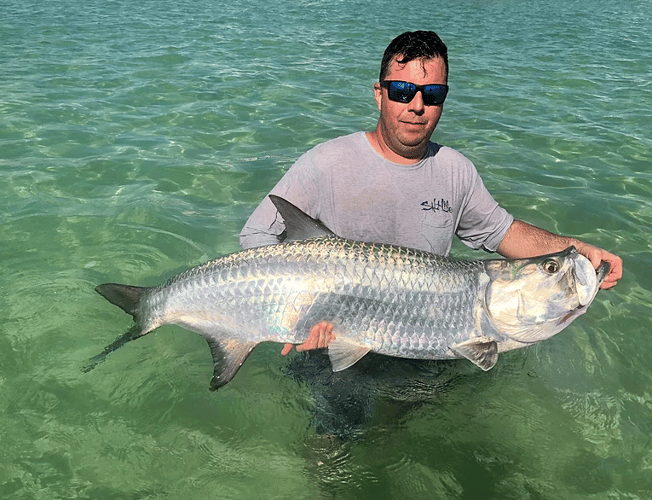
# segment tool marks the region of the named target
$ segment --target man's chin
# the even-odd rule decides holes
[[[427,140],[422,136],[412,136],[402,137],[399,142],[402,148],[407,151],[421,151],[425,148],[427,148]]]

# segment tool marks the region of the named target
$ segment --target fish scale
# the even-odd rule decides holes
[[[587,309],[608,269],[608,264],[600,266],[597,275],[589,262],[572,247],[556,254],[531,259],[462,261],[443,258],[429,253],[391,245],[358,242],[337,237],[324,226],[284,200],[272,198],[286,224],[288,240],[282,244],[241,251],[192,268],[151,289],[107,283],[96,288],[101,295],[134,316],[137,325],[90,361],[89,370],[116,348],[169,322],[200,333],[209,342],[215,367],[211,388],[220,388],[232,378],[253,348],[262,341],[300,344],[307,339],[313,326],[322,321],[332,322],[336,336],[327,349],[335,372],[349,367],[369,351],[405,358],[441,359],[465,357],[487,371],[496,363],[499,352],[525,346],[556,334]],[[545,265],[554,260],[555,266]]]

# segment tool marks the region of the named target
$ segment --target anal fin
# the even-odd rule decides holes
[[[350,367],[358,361],[371,350],[370,348],[362,346],[347,339],[338,336],[335,340],[331,341],[328,347],[328,353],[332,366],[333,372],[338,372]]]
[[[257,344],[257,342],[248,342],[236,339],[228,339],[219,341],[212,339],[207,339],[213,357],[214,365],[214,373],[210,385],[210,390],[217,390],[225,385],[230,381],[240,368],[253,349]]]
[[[498,359],[498,346],[496,341],[488,338],[477,338],[450,347],[451,350],[469,360],[482,369],[482,370],[487,371],[494,367]]]

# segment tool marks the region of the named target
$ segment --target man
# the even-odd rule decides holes
[[[572,244],[597,267],[602,260],[610,262],[611,269],[601,288],[612,288],[622,276],[622,260],[609,252],[572,238],[557,235],[515,219],[491,197],[471,162],[455,150],[429,142],[441,116],[447,91],[448,71],[447,47],[433,31],[405,32],[392,41],[385,51],[381,66],[379,82],[374,85],[374,93],[380,114],[376,130],[344,136],[317,146],[303,155],[274,187],[272,193],[285,198],[313,217],[319,219],[337,235],[350,239],[399,245],[428,251],[441,255],[449,255],[454,234],[470,247],[497,252],[507,258],[525,258],[560,251]],[[240,235],[241,245],[245,248],[277,243],[285,227],[267,196],[246,223]],[[323,322],[313,327],[309,340],[297,347],[297,351],[326,347],[333,336],[333,325]],[[287,343],[281,354],[288,354],[292,346]]]

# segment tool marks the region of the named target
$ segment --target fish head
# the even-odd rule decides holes
[[[485,269],[489,278],[484,297],[484,309],[493,327],[509,339],[523,343],[533,343],[549,338],[562,330],[578,317],[585,312],[595,297],[609,269],[609,263],[603,262],[596,271],[588,259],[580,254],[573,246],[554,254],[527,259],[503,260],[486,261]]]

